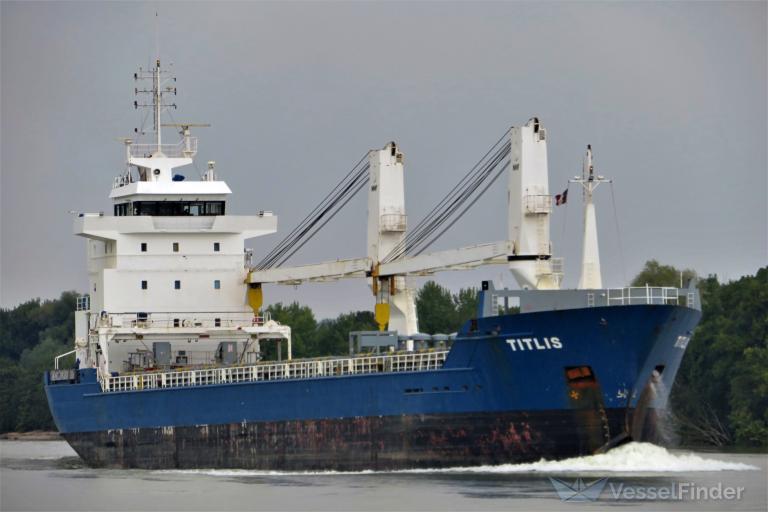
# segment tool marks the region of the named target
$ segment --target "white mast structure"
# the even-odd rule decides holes
[[[381,262],[405,237],[407,222],[405,210],[405,196],[403,154],[393,141],[380,150],[370,150],[369,155],[369,179],[367,255],[372,262]],[[374,276],[371,289],[376,297],[375,317],[382,329],[386,326],[405,335],[418,333],[418,327],[414,291],[407,286],[405,276],[399,275],[380,281]]]
[[[602,289],[602,281],[598,240],[595,207],[593,201],[593,193],[598,186],[603,183],[608,183],[612,181],[594,173],[591,145],[588,144],[581,177],[576,176],[568,182],[580,184],[583,188],[584,208],[584,222],[583,245],[581,273],[577,289]]]
[[[525,126],[511,128],[511,156],[508,186],[508,221],[509,239],[513,244],[513,251],[508,257],[510,270],[521,288],[550,290],[559,289],[562,275],[561,266],[562,259],[553,259],[550,238],[550,217],[552,209],[552,198],[549,192],[546,131],[537,118],[532,118]]]

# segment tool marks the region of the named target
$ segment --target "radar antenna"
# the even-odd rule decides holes
[[[183,155],[191,157],[196,153],[196,149],[190,130],[191,127],[210,127],[210,123],[170,123],[166,124],[161,124],[161,127],[173,127],[180,128],[179,133],[182,137],[183,143]]]

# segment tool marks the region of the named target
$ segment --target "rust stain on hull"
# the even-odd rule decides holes
[[[63,435],[86,463],[94,467],[111,467],[156,469],[175,468],[232,468],[288,470],[383,470],[428,467],[465,466],[536,461],[543,457],[553,459],[592,453],[601,446],[585,446],[584,438],[574,434],[575,422],[591,421],[574,411],[529,412],[446,415],[414,415],[307,420],[111,430],[102,432],[72,433]],[[625,430],[625,409],[606,410],[609,428],[617,435]],[[607,426],[601,417],[597,425],[580,425],[588,430]]]

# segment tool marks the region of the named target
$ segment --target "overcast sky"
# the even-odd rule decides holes
[[[64,289],[86,289],[85,240],[72,235],[71,211],[112,211],[108,196],[113,177],[123,169],[124,150],[114,138],[130,134],[140,119],[132,107],[135,68],[150,63],[156,44],[154,12],[159,11],[160,54],[178,76],[177,121],[210,122],[213,127],[199,130],[198,168],[215,159],[219,174],[234,189],[228,212],[238,215],[273,210],[285,235],[366,151],[396,139],[405,154],[407,211],[412,226],[446,193],[506,129],[538,115],[548,130],[551,193],[557,193],[580,168],[585,145],[594,146],[596,171],[615,180],[616,218],[608,188],[598,190],[596,201],[605,285],[620,286],[652,258],[730,280],[755,271],[767,262],[766,2],[462,3],[235,3],[1,2],[2,48],[2,307],[10,307],[33,297],[55,297]],[[360,256],[365,252],[365,198],[360,196],[293,260],[296,264]],[[363,280],[342,283],[266,289],[266,302],[298,300],[313,307],[320,318],[373,305]],[[505,238],[505,184],[501,182],[434,247],[440,249]],[[577,284],[581,241],[581,194],[573,193],[567,207],[557,208],[552,225],[555,252],[566,258],[566,286]],[[435,276],[440,283],[456,289],[491,278],[511,286],[509,271],[499,266]],[[280,234],[250,241],[259,257],[280,240]],[[182,168],[187,177],[197,177],[196,168]]]

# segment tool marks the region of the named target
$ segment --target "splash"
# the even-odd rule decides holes
[[[648,443],[629,443],[602,454],[578,457],[557,461],[541,460],[535,463],[517,464],[508,464],[496,466],[485,466],[473,468],[453,468],[454,471],[501,473],[565,473],[571,472],[628,473],[676,473],[759,470],[759,467],[737,462],[721,461],[690,452],[672,452],[665,448]]]
[[[548,473],[552,474],[571,473],[613,473],[617,474],[646,473],[662,474],[677,473],[760,470],[758,467],[738,462],[721,461],[690,452],[670,451],[665,448],[648,443],[629,443],[602,454],[579,457],[556,461],[541,460],[533,463],[511,464],[488,466],[400,470],[390,471],[373,471],[369,470],[356,472],[325,471],[309,472],[242,470],[182,470],[162,471],[186,474],[200,474],[224,477],[324,475],[352,475],[393,473],[438,474],[447,473],[516,474]]]

